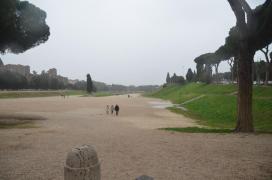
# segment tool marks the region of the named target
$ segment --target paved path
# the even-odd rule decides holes
[[[63,180],[63,170],[66,154],[72,147],[83,144],[90,144],[96,147],[101,163],[103,180],[131,180],[140,175],[145,174],[152,176],[157,180],[204,179],[271,179],[272,171],[272,135],[224,134],[201,134],[177,133],[158,130],[156,128],[165,127],[194,126],[195,122],[182,116],[171,113],[164,109],[153,109],[149,102],[155,100],[141,97],[134,97],[129,99],[125,96],[95,98],[72,97],[65,99],[58,97],[42,98],[0,99],[0,112],[11,113],[21,113],[44,116],[49,120],[36,122],[41,128],[0,130],[0,180]],[[105,105],[119,103],[121,109],[119,117],[105,115]]]

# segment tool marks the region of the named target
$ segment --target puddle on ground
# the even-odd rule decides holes
[[[172,104],[172,103],[168,101],[164,102],[158,101],[150,101],[149,104],[151,104],[152,108],[160,109],[164,109],[170,107],[175,107],[184,111],[186,111],[188,110],[184,107],[178,104]]]
[[[151,101],[150,100],[149,105],[150,103],[153,108],[161,109],[164,109],[170,107],[174,106],[173,105],[171,102],[167,102],[155,101]]]

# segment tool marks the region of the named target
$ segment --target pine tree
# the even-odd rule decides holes
[[[90,74],[87,74],[87,91],[88,93],[92,93],[93,91],[93,84]]]
[[[170,82],[170,78],[171,80],[170,75],[168,71],[166,79],[166,83],[169,84]]]
[[[188,82],[192,82],[194,78],[194,74],[192,70],[190,69],[192,68],[189,68],[186,75],[186,79]]]

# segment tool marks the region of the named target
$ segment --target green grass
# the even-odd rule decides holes
[[[174,131],[188,133],[230,133],[233,131],[230,129],[213,129],[207,128],[191,127],[187,127],[185,128],[163,128],[160,130]]]
[[[231,133],[235,132],[231,129],[213,128],[208,128],[192,127],[186,127],[184,128],[161,128],[160,130],[172,131],[186,133],[219,133],[221,134]],[[259,130],[254,133],[256,134],[272,134],[272,132],[267,131],[263,131]]]
[[[229,94],[235,92],[237,89],[235,85],[207,85],[202,83],[196,84],[198,83],[189,83],[191,84],[183,85],[174,85],[164,88],[163,88],[156,92],[148,96],[150,97],[154,97],[163,99],[170,100],[174,103],[179,104],[198,96],[202,95],[215,94],[220,95],[225,94]]]
[[[235,85],[209,85],[192,83],[187,85],[181,86],[172,86],[164,88],[155,93],[149,96],[170,100],[174,103],[180,104],[180,103],[184,102],[193,97],[196,97],[202,95],[206,95],[201,98],[183,105],[189,111],[184,111],[180,109],[173,107],[169,108],[172,112],[179,113],[192,118],[196,119],[199,124],[213,128],[230,129],[234,129],[236,122],[236,115],[237,111],[236,104],[236,95],[229,95],[237,90]],[[257,132],[272,132],[272,87],[254,86],[253,91],[253,113],[254,125]]]
[[[272,86],[254,86],[253,89],[253,97],[268,98],[272,98]]]
[[[38,126],[33,123],[24,123],[10,124],[0,123],[0,129],[18,129],[33,128],[38,128]]]
[[[65,94],[70,96],[77,95],[81,95],[85,94],[85,91],[69,90],[65,91],[0,91],[0,99],[3,98],[20,98],[37,97],[47,97],[56,96],[60,96],[60,94],[65,93]]]

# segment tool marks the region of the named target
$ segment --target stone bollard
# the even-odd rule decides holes
[[[64,180],[100,180],[101,176],[100,171],[100,164],[95,150],[92,146],[88,145],[81,145],[83,146],[77,148],[73,148],[67,155],[66,164],[64,168]]]

